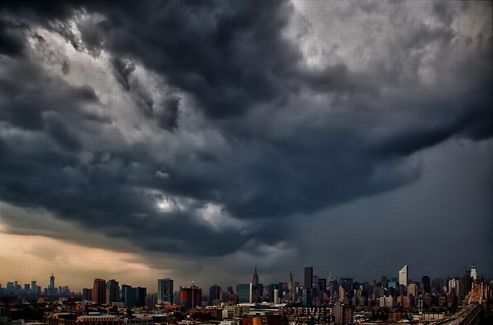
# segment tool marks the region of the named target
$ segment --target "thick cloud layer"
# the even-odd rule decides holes
[[[309,222],[310,216],[326,209],[408,185],[420,177],[420,168],[409,157],[451,139],[486,140],[493,136],[491,34],[490,2],[464,3],[432,2],[409,8],[411,1],[391,5],[390,9],[377,2],[290,3],[273,1],[150,1],[143,4],[132,1],[112,5],[104,1],[49,2],[7,1],[0,10],[0,199],[15,206],[46,209],[58,217],[111,236],[124,239],[146,250],[188,255],[222,255],[264,247],[281,247],[296,235],[294,217]],[[7,214],[2,216],[7,224],[14,224]]]

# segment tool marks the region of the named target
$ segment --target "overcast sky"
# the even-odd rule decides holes
[[[304,265],[313,265],[318,276],[350,276],[367,281],[382,275],[395,276],[404,263],[410,266],[410,277],[459,275],[474,262],[481,276],[493,277],[493,216],[492,3],[488,1],[186,1],[9,1],[0,4],[0,265],[0,284],[12,279],[25,282],[35,278],[45,287],[52,271],[60,284],[68,284],[75,289],[90,287],[95,276],[156,289],[156,278],[173,277],[180,286],[195,280],[204,288],[214,283],[226,286],[250,281],[254,266],[258,266],[261,282],[286,281],[290,270],[299,281]]]

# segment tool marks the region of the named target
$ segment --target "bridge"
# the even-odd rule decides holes
[[[438,324],[451,325],[472,325],[479,324],[483,315],[486,310],[486,304],[488,300],[488,287],[484,282],[473,282],[471,290],[467,299],[467,305],[458,312],[452,316],[441,322]]]
[[[442,321],[438,324],[445,325],[475,325],[480,323],[482,313],[482,309],[479,304],[475,303],[475,304],[468,305],[463,308],[458,312],[452,316]]]
[[[488,288],[486,284],[482,282],[475,282],[472,284],[472,288],[468,299],[468,304],[472,304],[477,303],[481,305],[482,304],[486,302],[487,302],[488,296]]]

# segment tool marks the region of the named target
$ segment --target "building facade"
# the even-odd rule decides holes
[[[174,301],[173,296],[173,280],[169,278],[166,278],[162,279],[158,279],[158,304],[162,304],[166,303],[173,304]]]

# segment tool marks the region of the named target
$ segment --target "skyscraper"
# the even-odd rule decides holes
[[[478,275],[477,272],[477,268],[474,264],[473,266],[472,264],[470,272],[470,276],[471,276],[473,280],[477,280]]]
[[[445,280],[440,278],[434,278],[432,282],[432,290],[436,292],[440,293],[444,292],[445,282]]]
[[[324,278],[319,278],[317,284],[317,288],[320,293],[322,293],[326,291],[327,285],[327,280]]]
[[[137,297],[136,306],[141,307],[145,306],[146,304],[147,289],[144,287],[137,287]]]
[[[307,265],[304,269],[304,280],[303,295],[303,299],[302,299],[305,306],[312,306],[313,302],[312,297],[313,299],[313,267]]]
[[[125,307],[127,307],[131,308],[136,306],[137,304],[137,299],[138,291],[137,289],[127,285],[123,285],[125,286],[122,286],[123,295],[123,299]]]
[[[52,291],[55,287],[55,278],[53,272],[50,277],[50,283],[49,287]]]
[[[429,276],[423,276],[422,279],[423,286],[425,293],[430,293],[431,291],[431,280]]]
[[[252,284],[251,283],[249,284],[238,284],[236,288],[236,289],[238,296],[238,303],[250,303],[251,301],[252,294],[251,292],[252,288]]]
[[[93,289],[89,288],[83,288],[82,293],[83,291],[83,296],[82,296],[84,301],[92,301],[92,295]]]
[[[93,302],[98,305],[106,303],[106,281],[102,279],[96,278],[94,281],[93,289],[92,293],[93,297]]]
[[[263,288],[262,285],[259,284],[259,278],[256,266],[255,267],[254,274],[253,274],[251,283],[252,287],[252,302],[259,302],[262,295]]]
[[[258,275],[256,266],[255,265],[254,275],[253,273],[252,280],[252,285],[254,288],[258,286],[259,282],[259,277]]]
[[[291,272],[289,274],[288,284],[289,300],[293,302],[295,301],[295,292],[293,276]]]
[[[118,302],[120,299],[120,290],[118,281],[112,279],[107,282],[106,293],[106,302],[109,306],[110,305],[114,302]]]
[[[209,292],[209,305],[217,304],[220,302],[221,296],[221,287],[217,285],[214,285],[210,287]]]
[[[460,282],[458,279],[452,278],[448,280],[448,292],[449,294],[453,292],[456,295],[460,294],[459,293]]]
[[[168,303],[173,304],[173,280],[169,278],[164,278],[166,279],[158,279],[158,302],[159,304]]]
[[[130,285],[122,284],[121,289],[121,303],[122,301],[125,305],[125,293],[126,289],[131,287]]]
[[[193,283],[190,288],[184,287],[180,287],[180,298],[181,306],[186,309],[193,308],[195,308],[195,306],[199,306],[201,305],[202,297],[202,289],[197,286]]]
[[[399,285],[402,285],[407,287],[408,283],[408,266],[406,265],[399,270]]]
[[[304,288],[312,288],[313,274],[313,267],[309,266],[306,266],[304,269]]]
[[[381,277],[380,284],[381,282],[381,287],[383,288],[387,288],[388,286],[388,281],[387,276],[383,275]]]

